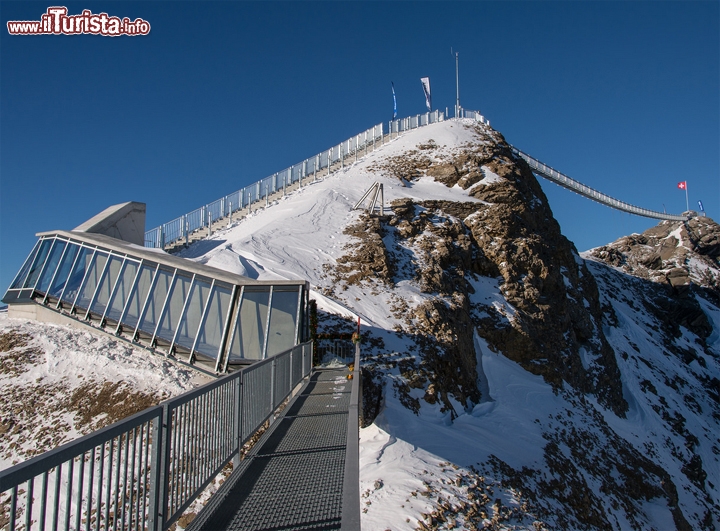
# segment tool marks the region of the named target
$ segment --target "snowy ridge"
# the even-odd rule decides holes
[[[452,173],[469,149],[490,149],[492,131],[472,121],[447,121],[407,132],[353,164],[253,212],[247,218],[180,252],[180,256],[258,279],[308,279],[320,311],[321,329],[351,331],[357,315],[363,320],[363,364],[370,376],[363,386],[382,388],[380,414],[360,434],[362,526],[364,530],[467,529],[585,530],[590,529],[711,529],[720,527],[720,417],[717,413],[720,396],[720,307],[710,295],[692,292],[686,302],[702,310],[708,326],[690,327],[668,325],[676,301],[651,282],[573,252],[569,260],[580,277],[596,279],[601,319],[590,321],[588,335],[601,329],[617,365],[626,414],[614,412],[591,392],[581,392],[565,382],[553,386],[491,343],[480,325],[472,330],[468,355],[477,365],[473,377],[480,398],[465,401],[422,379],[428,353],[442,339],[423,329],[424,324],[456,326],[447,335],[454,338],[467,322],[453,322],[457,295],[433,291],[414,271],[432,267],[434,257],[450,246],[446,235],[455,231],[463,237],[469,224],[487,233],[486,248],[502,247],[508,239],[494,235],[490,219],[468,209],[495,205],[492,193],[501,192],[515,177],[502,160],[482,165],[469,186],[441,183],[444,174],[429,175],[438,166]],[[510,286],[501,276],[465,271],[472,322],[508,330],[524,320],[527,311],[511,302]],[[383,183],[386,201],[397,209],[410,204],[402,222],[379,220],[350,209],[374,182]],[[337,272],[349,264],[363,266],[376,258],[388,264],[383,279],[375,268],[353,283]],[[558,284],[587,307],[589,299],[567,266]],[[581,369],[590,373],[601,364],[592,335],[580,353]],[[439,353],[437,367],[450,367],[450,378],[461,379],[460,368]],[[543,197],[526,195],[527,211],[543,213]],[[424,230],[411,238],[402,237],[416,220],[424,220]],[[373,226],[381,236],[371,241],[364,228]],[[470,193],[479,189],[488,191],[483,201]],[[520,283],[530,293],[534,285],[526,277]],[[539,219],[538,224],[554,223],[553,219]]]
[[[410,388],[408,398],[422,404],[418,416],[408,410],[397,391],[409,382],[401,369],[404,360],[411,359],[417,346],[397,331],[404,325],[392,308],[403,307],[408,315],[430,297],[412,278],[399,278],[390,289],[380,283],[348,284],[337,290],[331,272],[342,256],[358,247],[357,239],[341,231],[359,220],[361,213],[349,209],[375,181],[383,183],[387,202],[399,199],[480,202],[458,186],[448,187],[428,177],[402,181],[382,168],[410,152],[425,154],[422,147],[432,143],[437,147],[426,155],[439,163],[478,141],[468,123],[445,122],[409,132],[349,167],[253,213],[249,218],[232,228],[218,232],[198,250],[192,246],[180,255],[218,265],[231,256],[231,263],[251,263],[260,278],[308,278],[325,312],[363,316],[378,347],[370,346],[366,363],[385,373],[384,407],[373,425],[361,431],[361,485],[364,529],[448,528],[469,525],[468,508],[477,506],[476,488],[482,479],[489,502],[476,511],[484,526],[494,522],[498,529],[581,529],[584,524],[562,515],[567,511],[560,494],[542,495],[554,475],[552,459],[572,459],[576,450],[567,434],[554,437],[552,433],[581,433],[595,442],[588,452],[600,460],[603,443],[626,447],[627,457],[647,455],[667,470],[678,488],[677,495],[684,518],[702,528],[703,522],[718,521],[718,511],[699,499],[718,499],[717,420],[707,416],[714,406],[708,398],[700,398],[695,409],[661,379],[677,373],[699,393],[703,378],[718,378],[720,322],[713,320],[714,331],[705,354],[699,355],[707,367],[700,373],[687,372],[679,361],[651,362],[660,346],[647,331],[660,326],[653,317],[613,301],[609,293],[634,293],[620,287],[630,281],[597,265],[590,269],[598,279],[604,303],[614,307],[620,324],[604,329],[622,367],[624,396],[631,408],[625,420],[568,389],[558,395],[541,377],[532,375],[477,338],[476,354],[481,363],[479,378],[489,392],[472,408],[453,401],[457,418],[437,404],[424,403],[425,390]],[[592,511],[606,512],[597,518],[598,529],[607,523],[616,529],[675,529],[673,510],[653,486],[646,501],[634,501],[630,511],[627,496],[607,491],[629,480],[616,472],[623,463],[607,458],[606,473],[618,476],[607,482],[587,463],[577,463],[571,479],[585,484],[592,497]],[[516,310],[508,303],[496,278],[469,278],[475,290],[472,300],[505,321],[513,320]],[[685,474],[694,451],[687,450],[689,434],[697,438],[696,448],[707,473],[704,492]],[[417,248],[396,248],[397,269],[423,260]],[[522,495],[509,485],[520,480],[510,470],[536,470]],[[652,408],[658,403],[645,381],[650,381],[660,396],[678,396],[667,402],[667,413]],[[666,415],[679,415],[686,419],[684,431],[673,432]],[[482,187],[504,179],[485,167]],[[686,332],[677,342],[678,348],[692,348],[694,337]],[[647,362],[659,368],[652,379],[643,372]],[[583,365],[594,364],[592,355],[585,353]],[[442,518],[431,516],[447,505]],[[383,238],[386,246],[392,243],[391,233]],[[647,463],[639,466],[660,473]]]

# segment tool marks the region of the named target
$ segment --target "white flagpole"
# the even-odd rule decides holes
[[[686,203],[686,211],[689,211],[688,191],[688,188],[687,181],[685,181]]]

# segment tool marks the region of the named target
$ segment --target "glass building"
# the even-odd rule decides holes
[[[307,281],[257,281],[102,234],[75,230],[39,233],[39,239],[2,300],[12,309],[24,305],[40,305],[45,309],[87,323],[140,345],[211,372],[226,372],[235,366],[272,356],[306,340],[308,335],[307,308],[309,287]]]

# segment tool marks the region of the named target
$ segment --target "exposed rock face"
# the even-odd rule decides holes
[[[620,268],[624,271],[675,288],[674,293],[683,293],[682,287],[692,284],[713,290],[720,295],[720,280],[715,273],[720,264],[720,226],[709,217],[694,217],[684,222],[676,222],[664,221],[640,234],[635,234],[621,238],[613,243],[593,249],[588,254],[594,258]]]
[[[595,394],[600,402],[622,416],[626,408],[614,355],[603,334],[597,286],[571,243],[562,235],[540,186],[524,161],[515,159],[500,133],[477,129],[477,143],[465,145],[450,158],[433,156],[436,147],[432,142],[389,160],[374,171],[388,173],[408,182],[426,175],[449,187],[461,186],[473,200],[463,202],[427,200],[417,203],[407,198],[392,202],[393,215],[383,222],[367,216],[345,232],[362,238],[354,252],[340,259],[337,271],[350,283],[372,275],[390,285],[406,279],[416,279],[422,291],[438,296],[415,307],[412,317],[405,317],[406,331],[417,336],[422,345],[429,382],[436,384],[439,394],[449,392],[462,403],[477,402],[474,329],[496,349],[558,388],[565,382],[581,392]],[[510,318],[502,318],[494,308],[471,302],[473,279],[480,277],[501,278],[501,291],[512,308]],[[449,364],[456,373],[447,375]]]
[[[712,328],[695,295],[701,295],[720,304],[720,280],[717,273],[720,268],[720,226],[708,217],[695,217],[685,222],[664,221],[642,233],[623,237],[610,244],[593,249],[587,253],[588,257],[598,260],[640,278],[650,280],[659,285],[654,289],[646,289],[650,302],[646,306],[663,324],[673,337],[679,337],[681,325],[690,330],[704,340],[712,334]]]
[[[485,128],[475,130],[476,141],[448,150],[431,141],[379,161],[370,169],[385,177],[393,177],[408,194],[391,202],[391,215],[380,218],[364,214],[344,232],[356,238],[349,252],[328,269],[336,293],[352,283],[362,287],[361,292],[385,298],[407,352],[376,352],[367,359],[396,400],[416,414],[439,407],[452,414],[484,414],[481,390],[476,346],[479,341],[546,381],[566,405],[564,410],[533,419],[542,435],[542,456],[530,466],[513,467],[494,455],[476,463],[479,482],[491,476],[519,502],[522,518],[467,489],[467,499],[454,505],[438,495],[434,510],[418,523],[418,529],[444,529],[456,525],[473,529],[476,505],[483,522],[495,518],[519,524],[530,514],[536,529],[657,529],[648,506],[663,506],[667,529],[714,529],[720,518],[715,471],[720,453],[716,433],[720,430],[717,319],[708,317],[720,304],[720,228],[708,218],[695,218],[685,223],[663,223],[641,235],[633,235],[592,251],[585,261],[562,234],[540,186],[524,161],[516,159],[500,134]],[[413,187],[452,192],[413,195]],[[410,283],[415,291],[400,290]],[[633,423],[644,425],[633,433]]]

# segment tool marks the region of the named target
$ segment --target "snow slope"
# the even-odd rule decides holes
[[[411,276],[398,279],[390,286],[379,282],[339,283],[333,273],[343,257],[358,247],[358,239],[342,231],[362,218],[352,207],[375,181],[383,184],[387,203],[399,199],[478,202],[459,186],[449,187],[427,176],[403,181],[384,169],[409,153],[421,153],[428,143],[438,147],[425,154],[438,163],[479,141],[466,122],[448,121],[410,131],[344,169],[292,193],[179,253],[183,257],[258,279],[308,279],[322,316],[336,314],[352,320],[360,315],[365,335],[363,364],[374,371],[384,389],[382,411],[370,426],[361,430],[360,471],[364,530],[463,529],[714,529],[720,526],[720,417],[712,389],[720,377],[720,309],[708,298],[699,302],[711,322],[712,334],[704,341],[685,328],[672,338],[663,333],[661,320],[642,303],[649,288],[644,282],[603,264],[584,260],[597,281],[607,320],[601,324],[620,367],[624,397],[630,408],[624,419],[599,405],[592,395],[584,395],[568,387],[555,388],[494,349],[476,333],[477,384],[482,398],[476,403],[461,403],[451,397],[453,412],[428,399],[427,390],[412,384],[407,367],[418,362],[421,345],[404,328],[402,316],[432,298]],[[472,300],[503,323],[515,320],[516,310],[505,298],[500,279],[476,276],[467,279],[474,289]],[[423,259],[414,248],[395,249],[399,267]],[[484,166],[480,186],[500,184],[504,178]],[[189,376],[172,372],[172,377],[186,385]],[[161,363],[148,371],[157,370],[171,372]],[[594,363],[588,352],[583,364]],[[64,343],[83,340],[82,334]]]
[[[720,476],[717,444],[718,420],[708,413],[718,407],[704,394],[700,381],[719,376],[720,312],[708,302],[715,332],[706,352],[697,354],[700,365],[686,366],[680,358],[663,352],[652,329],[659,326],[652,316],[622,302],[637,298],[642,286],[629,286],[627,276],[598,264],[591,269],[598,278],[604,302],[613,306],[618,317],[616,326],[607,326],[606,334],[621,366],[624,394],[631,408],[625,420],[567,389],[557,394],[541,377],[532,375],[477,338],[478,384],[486,390],[480,403],[470,407],[454,402],[456,418],[437,404],[424,403],[422,389],[410,389],[410,397],[422,404],[417,415],[405,407],[397,390],[407,382],[398,366],[418,348],[405,336],[394,332],[404,324],[388,309],[402,299],[410,310],[429,298],[412,278],[398,281],[391,288],[373,283],[348,284],[338,289],[330,272],[341,257],[357,247],[357,240],[342,229],[358,221],[361,212],[350,209],[374,182],[383,183],[387,203],[395,199],[477,201],[457,185],[450,188],[428,177],[402,181],[380,169],[402,154],[416,153],[429,143],[439,147],[429,155],[439,161],[478,141],[471,129],[451,120],[409,132],[355,163],[264,208],[211,238],[215,248],[201,254],[194,245],[180,255],[260,279],[308,278],[322,309],[334,314],[338,304],[345,315],[359,315],[379,346],[370,349],[365,363],[384,372],[384,409],[372,425],[361,431],[361,490],[363,498],[363,530],[496,526],[500,529],[584,529],[577,519],[563,517],[568,503],[561,493],[544,496],[558,471],[548,464],[558,457],[579,463],[563,480],[571,495],[574,480],[590,493],[589,512],[598,511],[597,528],[674,530],[673,508],[658,494],[661,481],[646,479],[647,495],[612,492],[628,481],[619,470],[634,464],[607,457],[596,469],[574,456],[583,446],[574,446],[568,432],[595,441],[586,451],[599,460],[604,443],[627,448],[628,456],[646,455],[667,472],[678,487],[679,506],[692,527],[709,529],[718,524]],[[501,319],[513,319],[514,309],[505,299],[496,279],[478,277],[469,280],[475,289],[473,300],[495,310]],[[702,490],[683,470],[693,455],[699,455],[708,474]],[[693,399],[682,398],[684,391],[673,388],[672,377],[687,382]],[[676,340],[678,347],[692,349],[695,337],[686,332]],[[500,182],[503,178],[484,167],[482,184]],[[523,482],[512,479],[523,471],[534,477]],[[406,260],[418,259],[409,249]],[[640,468],[654,471],[646,462]]]

